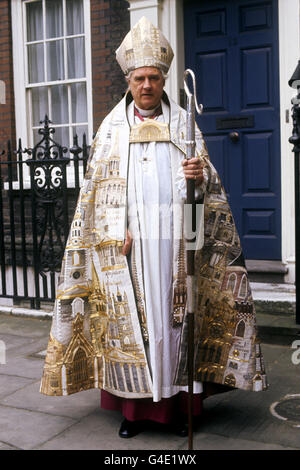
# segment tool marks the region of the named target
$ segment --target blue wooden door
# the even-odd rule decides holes
[[[281,259],[281,207],[279,89],[278,22],[277,0],[262,1],[256,0],[202,0],[185,3],[184,12],[186,68],[193,68],[196,75],[199,101],[203,103],[204,111],[201,117],[197,118],[198,124],[204,135],[212,161],[219,172],[226,190],[240,236],[246,259]]]

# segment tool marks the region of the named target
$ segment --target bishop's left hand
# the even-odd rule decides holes
[[[186,179],[191,179],[195,180],[195,185],[200,185],[203,181],[203,164],[200,159],[200,158],[196,157],[188,160],[184,159],[182,163],[184,174]]]

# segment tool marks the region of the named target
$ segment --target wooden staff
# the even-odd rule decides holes
[[[193,450],[193,393],[194,371],[194,322],[195,300],[195,281],[194,258],[195,250],[187,248],[187,307],[188,329],[188,434],[189,450]],[[200,115],[202,111],[202,104],[199,108],[196,97],[196,85],[194,73],[191,69],[186,69],[184,73],[184,89],[187,96],[187,110],[186,133],[186,159],[188,160],[195,157],[195,108]],[[196,233],[196,217],[195,194],[195,180],[191,179],[187,179],[187,195],[186,204],[188,208],[187,213],[192,217],[185,217],[185,234],[186,242],[194,247],[196,242],[196,235],[188,239],[187,234]],[[191,93],[187,84],[187,78],[189,74],[192,78],[194,94]]]

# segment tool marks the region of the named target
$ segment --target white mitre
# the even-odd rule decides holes
[[[169,43],[161,31],[152,24],[146,17],[142,17],[134,27],[128,33],[119,47],[116,51],[116,58],[121,68],[125,75],[138,68],[147,66],[159,68],[162,72],[167,73],[170,67],[174,54],[172,49]]]

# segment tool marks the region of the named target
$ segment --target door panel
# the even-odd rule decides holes
[[[184,7],[186,67],[194,70],[197,82],[198,100],[204,105],[204,113],[196,120],[204,135],[212,161],[218,170],[227,193],[240,236],[246,259],[281,259],[280,158],[279,83],[278,34],[277,0],[262,1],[256,0],[203,0],[185,2]],[[230,137],[233,132],[239,134],[237,139]]]
[[[225,51],[220,51],[216,53],[206,54],[198,54],[196,60],[197,70],[199,70],[199,74],[197,78],[199,81],[203,96],[203,105],[205,108],[205,112],[218,111],[225,111],[228,107],[226,90],[227,92],[227,64]]]
[[[272,66],[271,57],[272,53],[271,48],[258,48],[252,49],[241,50],[242,74],[242,109],[245,110],[255,107],[272,106],[272,97],[271,64]],[[253,78],[253,71],[255,71],[255,81]]]

